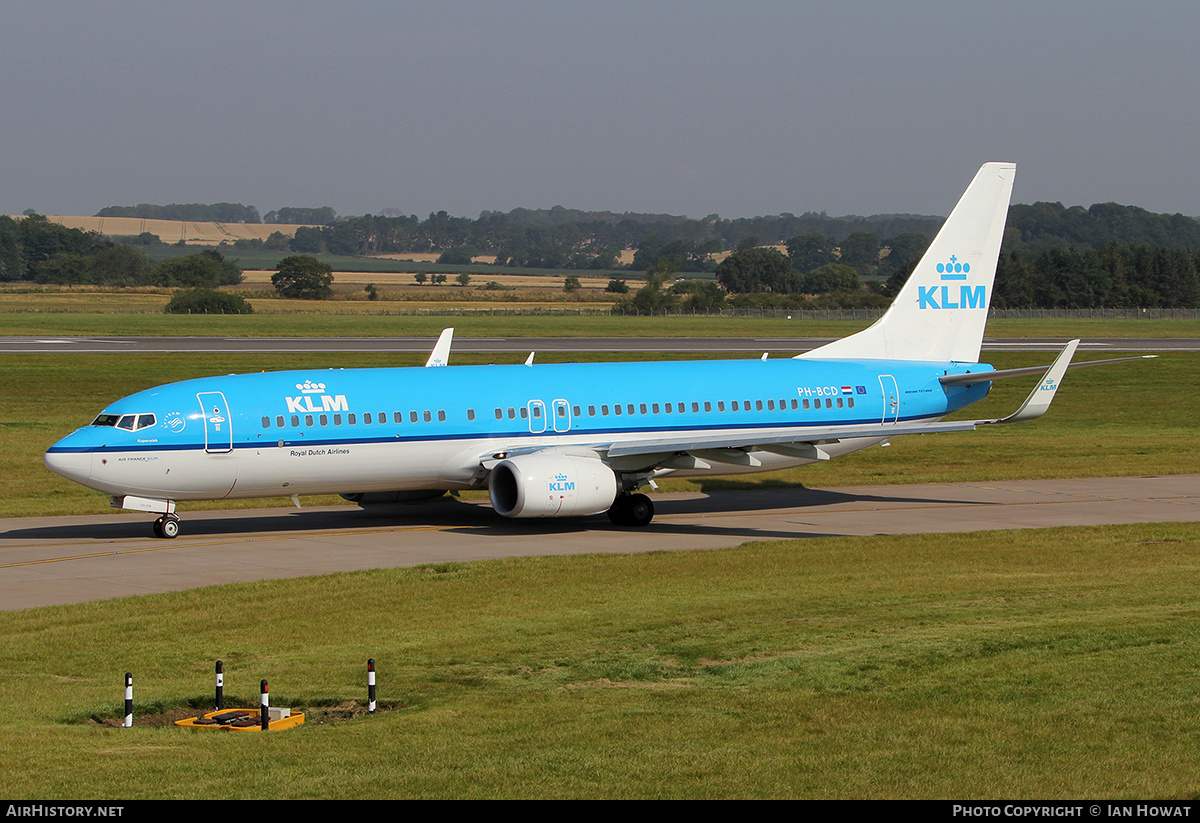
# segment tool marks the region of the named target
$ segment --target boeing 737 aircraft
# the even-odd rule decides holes
[[[487,488],[495,511],[511,518],[607,515],[617,525],[645,526],[653,516],[652,500],[638,491],[661,477],[765,471],[830,459],[906,434],[971,430],[982,424],[1026,421],[1046,412],[1079,341],[1069,342],[1019,410],[1005,419],[944,422],[943,417],[986,396],[994,379],[1040,373],[1042,368],[995,371],[978,360],[1015,171],[1012,163],[987,163],[981,168],[887,312],[870,328],[791,359],[728,361],[533,365],[532,355],[524,365],[448,366],[452,329],[443,334],[424,368],[306,370],[193,379],[139,392],[110,404],[93,421],[51,446],[44,459],[48,469],[109,496],[114,507],[158,513],[154,534],[170,538],[180,531],[175,502],[282,496],[337,493],[361,504],[417,499],[451,490]]]

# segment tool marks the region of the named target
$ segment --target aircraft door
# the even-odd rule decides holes
[[[528,412],[529,428],[531,433],[543,433],[546,429],[546,412],[544,403],[539,400],[532,400],[527,404]]]
[[[571,412],[570,407],[567,401],[563,399],[555,399],[552,404],[553,417],[552,422],[553,428],[555,432],[568,432],[571,427]]]
[[[899,396],[897,383],[893,375],[880,375],[879,380],[881,384],[884,406],[881,424],[897,424],[899,417]]]
[[[205,452],[211,454],[230,453],[233,449],[231,418],[225,396],[220,392],[206,392],[197,394],[204,420],[205,436]]]

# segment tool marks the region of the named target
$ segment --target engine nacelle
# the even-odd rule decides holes
[[[374,505],[384,505],[402,503],[413,503],[439,497],[445,494],[445,490],[406,490],[402,491],[359,493],[344,493],[339,495],[344,499],[364,507]]]
[[[617,495],[617,478],[614,472],[598,459],[548,452],[516,456],[502,461],[492,469],[489,481],[489,494],[493,508],[503,516],[516,518],[582,516],[600,513],[610,509]]]

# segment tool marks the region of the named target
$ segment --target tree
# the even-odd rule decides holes
[[[803,276],[800,289],[805,293],[816,294],[835,292],[848,292],[861,290],[862,284],[857,272],[849,266],[835,263],[824,266]]]
[[[460,285],[465,287],[469,285],[471,278],[469,274],[464,272],[457,275],[456,280]]]
[[[840,263],[850,266],[861,273],[868,273],[879,266],[879,238],[874,232],[858,231],[852,233],[841,242],[840,249],[841,254]]]
[[[424,272],[418,272],[414,274],[414,278],[415,282],[419,285],[424,285],[428,278],[428,275]]]
[[[581,281],[576,277],[570,276],[565,278],[564,283],[564,291],[570,293],[578,291],[581,287]]]
[[[801,272],[807,272],[828,264],[836,262],[835,247],[833,242],[828,236],[818,233],[809,233],[792,237],[787,242],[788,255],[796,269]]]
[[[728,292],[741,293],[769,291],[779,293],[791,293],[799,290],[799,276],[788,257],[774,248],[753,248],[734,252],[717,266],[717,280]]]
[[[609,293],[624,294],[628,293],[629,287],[624,279],[612,278],[605,288],[605,292]]]
[[[253,313],[252,307],[241,295],[231,294],[205,288],[196,288],[177,291],[164,309],[164,313],[187,314],[248,314]]]
[[[332,267],[308,255],[293,255],[279,261],[276,272],[271,279],[276,291],[285,298],[300,299],[326,299],[332,295],[331,285],[333,280]]]
[[[221,285],[235,285],[241,282],[243,278],[240,267],[232,261],[225,259],[219,252],[210,249],[200,253],[170,258],[159,263],[153,274],[153,284],[168,287],[197,287],[214,288]]]

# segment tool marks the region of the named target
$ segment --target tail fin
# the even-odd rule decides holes
[[[886,313],[868,329],[797,356],[802,359],[885,359],[978,362],[1016,167],[1013,163],[990,162],[982,166]]]

